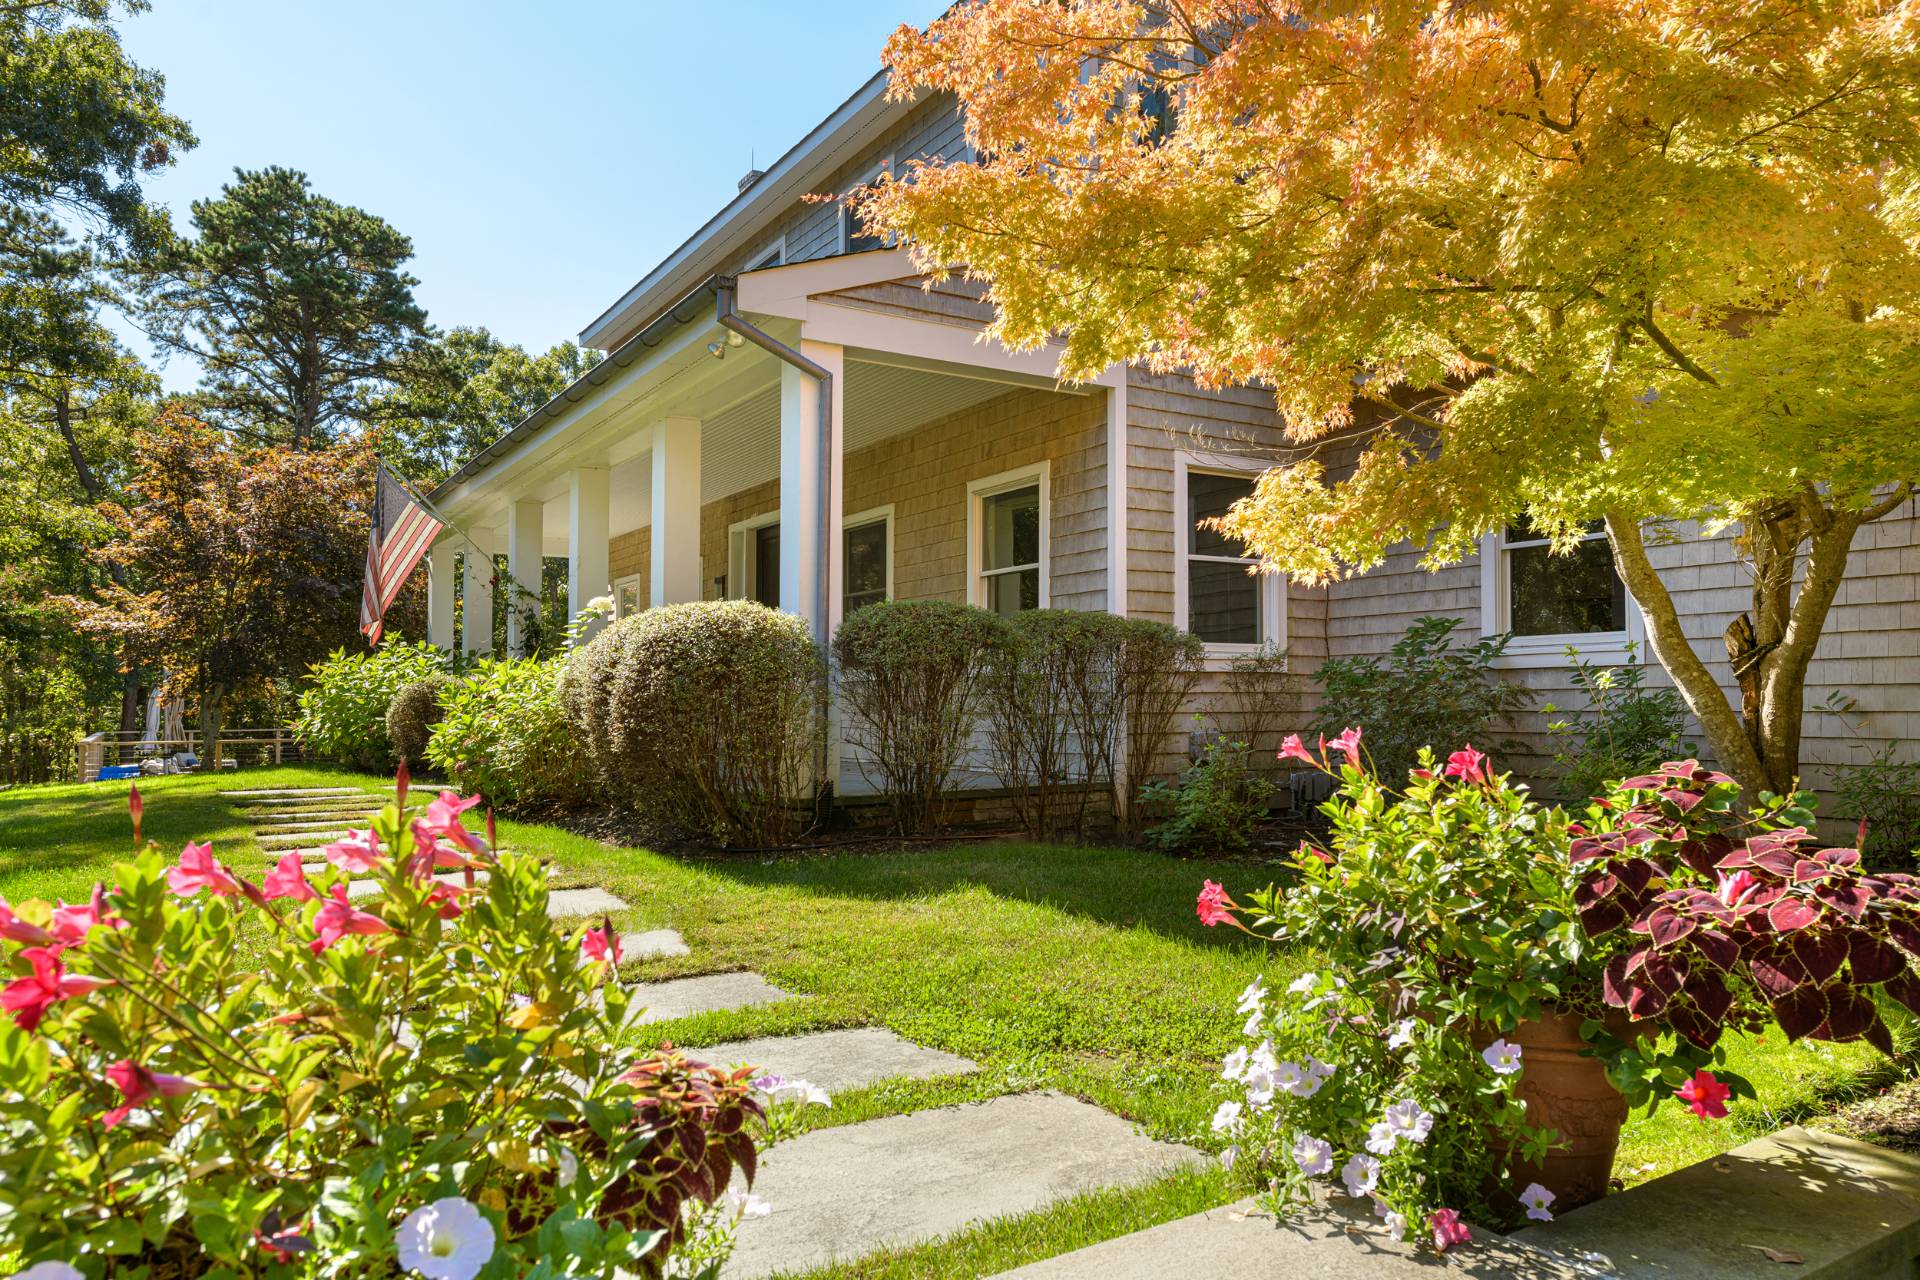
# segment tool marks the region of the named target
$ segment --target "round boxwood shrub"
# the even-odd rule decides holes
[[[858,748],[862,774],[881,788],[889,804],[896,828],[906,835],[936,830],[944,822],[949,780],[967,745],[984,695],[980,674],[989,651],[1004,640],[1007,624],[997,615],[980,607],[944,601],[881,601],[857,610],[840,626],[833,643],[849,744]]]
[[[412,766],[425,764],[427,740],[443,715],[442,699],[445,691],[458,682],[452,675],[438,673],[403,685],[394,695],[389,705],[386,724],[394,755]]]
[[[720,842],[767,846],[791,839],[803,810],[821,725],[824,682],[823,661],[802,619],[747,601],[681,603],[647,610],[614,624],[572,658],[566,684],[566,713],[605,782],[654,821]]]

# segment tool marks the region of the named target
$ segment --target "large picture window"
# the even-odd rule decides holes
[[[1225,514],[1233,503],[1252,494],[1261,463],[1239,459],[1210,459],[1203,455],[1179,455],[1175,475],[1176,532],[1175,596],[1176,624],[1201,639],[1212,651],[1228,654],[1284,644],[1284,584],[1277,576],[1249,572],[1256,561],[1241,542],[1202,524]]]
[[[1044,557],[1047,540],[1047,472],[1044,466],[975,482],[969,486],[970,527],[969,531],[973,602],[1005,616],[1048,606],[1048,582]]]

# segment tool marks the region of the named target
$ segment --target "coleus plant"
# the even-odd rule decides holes
[[[1811,830],[1811,796],[1763,796],[1749,812],[1738,810],[1739,789],[1730,778],[1690,760],[1665,764],[1657,773],[1628,779],[1593,811],[1597,821],[1574,829],[1568,857],[1584,873],[1574,896],[1584,931],[1599,940],[1624,929],[1628,945],[1613,954],[1603,973],[1602,996],[1633,1019],[1664,1026],[1701,1051],[1713,1050],[1726,1028],[1759,1026],[1770,1015],[1790,1039],[1865,1040],[1891,1055],[1895,1047],[1876,992],[1920,1014],[1920,984],[1911,961],[1920,957],[1920,880],[1909,874],[1865,870],[1857,848],[1823,848]]]

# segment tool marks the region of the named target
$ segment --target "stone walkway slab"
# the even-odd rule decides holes
[[[217,793],[224,798],[239,798],[244,799],[290,797],[300,798],[325,796],[369,794],[352,787],[315,787],[311,788],[283,788],[224,790]]]
[[[1920,1253],[1920,1159],[1830,1134],[1794,1126],[1517,1233],[1515,1240],[1564,1253],[1603,1254],[1611,1268],[1602,1274],[1670,1280],[1723,1280],[1777,1274],[1799,1280],[1909,1276]],[[1760,1251],[1765,1248],[1798,1256],[1798,1265],[1778,1265]]]
[[[1024,1213],[1078,1192],[1145,1181],[1205,1159],[1191,1148],[1153,1141],[1136,1133],[1131,1123],[1084,1102],[1052,1092],[1000,1097],[984,1103],[915,1113],[813,1132],[774,1146],[762,1159],[753,1191],[770,1205],[770,1215],[741,1221],[736,1252],[721,1273],[726,1280],[750,1280],[780,1269],[801,1271],[833,1261],[853,1259],[885,1247],[923,1242],[983,1220]],[[1190,1260],[1173,1275],[1203,1275]]]
[[[671,928],[650,931],[625,933],[620,936],[620,948],[623,960],[647,959],[684,956],[690,954],[689,949],[679,933]]]
[[[258,835],[290,834],[317,829],[330,830],[339,828],[343,820],[331,814],[317,817],[309,816],[256,824],[254,829]],[[366,815],[370,821],[372,815]]]
[[[349,899],[362,898],[378,894],[381,890],[380,882],[370,879],[349,881],[348,888]],[[464,872],[455,871],[436,875],[434,879],[442,883],[458,886],[465,885]],[[476,884],[485,883],[488,873],[478,870],[475,874]]]
[[[244,807],[257,810],[274,810],[303,805],[328,805],[357,802],[384,801],[387,797],[374,792],[352,791],[339,791],[323,793],[291,793],[244,798]]]
[[[549,895],[548,915],[555,918],[563,918],[596,915],[628,909],[625,901],[601,888],[578,889],[554,890]]]
[[[808,1080],[832,1093],[898,1077],[922,1079],[977,1071],[977,1064],[966,1058],[914,1044],[879,1026],[731,1042],[688,1050],[693,1055],[713,1065],[728,1067],[754,1065],[788,1078]]]
[[[1494,1234],[1475,1229],[1473,1246],[1450,1253],[1444,1261],[1387,1238],[1371,1213],[1336,1201],[1279,1223],[1251,1199],[1179,1219],[1000,1274],[997,1280],[1147,1280],[1204,1275],[1210,1280],[1274,1280],[1278,1277],[1312,1277],[1316,1280],[1390,1280],[1455,1276],[1487,1280],[1575,1280],[1596,1274]]]
[[[736,972],[640,984],[631,987],[629,1025],[654,1023],[711,1011],[728,1010],[769,1004],[793,998],[791,994],[769,984],[759,974]]]

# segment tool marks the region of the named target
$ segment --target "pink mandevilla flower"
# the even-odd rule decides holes
[[[1762,887],[1761,883],[1749,870],[1741,869],[1730,874],[1722,873],[1718,875],[1717,895],[1728,908],[1737,908]]]
[[[1700,1070],[1675,1091],[1675,1096],[1687,1103],[1695,1115],[1703,1119],[1719,1119],[1728,1116],[1726,1104],[1732,1091],[1710,1071]]]
[[[136,1106],[152,1097],[177,1097],[204,1087],[203,1083],[189,1077],[153,1072],[127,1059],[123,1059],[109,1066],[105,1072],[106,1077],[123,1096],[123,1104],[103,1114],[102,1119],[105,1127],[111,1129],[121,1123]]]
[[[58,956],[57,948],[28,948],[19,953],[31,965],[31,974],[12,980],[0,993],[0,1007],[12,1013],[21,1030],[34,1031],[49,1008],[59,1001],[87,993],[109,984],[107,980],[89,976],[68,974]]]
[[[463,911],[461,900],[462,891],[455,886],[442,882],[436,882],[429,893],[429,901],[437,905],[439,918],[443,920],[452,920],[459,917]]]
[[[1462,1223],[1457,1210],[1443,1208],[1433,1211],[1430,1224],[1436,1249],[1443,1253],[1454,1247],[1471,1243],[1471,1234],[1466,1225]]]
[[[335,883],[331,889],[331,897],[325,900],[314,921],[316,936],[309,949],[317,955],[329,948],[336,942],[347,935],[367,935],[391,932],[390,926],[379,917],[353,907],[348,901],[346,885]]]
[[[1472,784],[1485,784],[1489,779],[1486,768],[1489,758],[1468,744],[1464,748],[1451,754],[1443,771],[1443,776]]]
[[[442,843],[440,837],[448,834],[445,828],[433,826],[421,818],[411,823],[416,851],[412,866],[414,874],[424,877],[432,869],[468,868],[476,865],[463,851],[458,843]],[[456,821],[452,829],[464,832]]]
[[[452,790],[443,790],[429,806],[423,820],[427,827],[453,844],[471,853],[478,854],[487,852],[485,843],[477,836],[466,829],[460,820],[461,814],[480,803],[482,797],[474,796],[462,799]]]
[[[1319,767],[1321,764],[1304,745],[1301,736],[1297,733],[1292,733],[1285,738],[1277,754],[1276,759],[1296,759],[1312,766]]]
[[[1346,756],[1348,764],[1356,768],[1361,767],[1361,750],[1362,728],[1355,726],[1346,729],[1329,743],[1322,738],[1322,752],[1329,745],[1340,751]]]
[[[1222,885],[1206,879],[1197,900],[1197,914],[1203,924],[1212,927],[1231,919],[1231,900]]]
[[[299,852],[293,851],[286,854],[266,876],[262,883],[262,892],[267,899],[292,898],[298,901],[316,900],[319,896],[306,879]]]
[[[46,929],[18,917],[4,899],[0,899],[0,938],[32,946],[44,946],[55,941],[54,935]]]
[[[582,950],[590,960],[618,965],[622,957],[620,937],[612,930],[610,924],[603,924],[600,928],[586,930],[582,938]]]
[[[227,868],[214,857],[210,843],[203,842],[198,844],[189,843],[180,856],[179,865],[168,871],[167,880],[170,890],[178,896],[194,896],[204,887],[218,897],[240,893],[240,885]]]
[[[52,913],[51,926],[54,937],[62,945],[79,945],[95,927],[118,929],[127,927],[127,922],[112,914],[106,904],[104,887],[97,883],[87,904],[67,904],[63,902]]]
[[[346,838],[327,845],[322,852],[325,859],[337,868],[350,873],[363,873],[375,870],[382,855],[376,834],[371,829],[361,830],[349,828]]]
[[[129,802],[129,810],[134,830],[134,838],[136,846],[141,842],[143,803],[137,784],[130,785]]]

